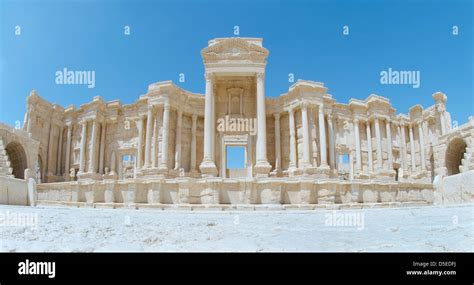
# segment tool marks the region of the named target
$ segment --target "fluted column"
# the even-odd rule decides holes
[[[192,116],[192,125],[191,144],[191,157],[190,161],[191,165],[190,166],[191,172],[195,172],[196,170],[196,136],[197,120],[197,116],[198,115],[194,114]]]
[[[146,135],[145,133],[146,138],[145,143],[145,159],[144,168],[150,168],[151,166],[151,144],[152,140],[153,124],[154,119],[153,118],[153,108],[149,105],[147,116]]]
[[[411,164],[412,172],[414,173],[416,170],[415,150],[414,142],[413,129],[412,124],[411,123],[409,126],[409,135],[411,151]]]
[[[59,134],[58,147],[57,158],[56,171],[56,175],[60,176],[61,174],[61,168],[62,154],[62,150],[63,132],[63,127],[60,126],[59,129]]]
[[[296,168],[297,163],[296,146],[296,136],[295,127],[294,112],[293,108],[288,109],[289,117],[289,123],[290,143],[290,161],[289,168],[292,169]]]
[[[391,128],[391,124],[389,119],[387,119],[386,122],[386,129],[387,143],[388,161],[388,169],[391,170],[393,169],[393,152],[392,147]]]
[[[266,176],[271,169],[271,167],[267,160],[266,129],[266,108],[265,104],[264,81],[264,73],[257,73],[256,78],[257,76],[257,132],[258,130],[257,137],[256,160],[255,171],[257,175],[261,175]]]
[[[327,114],[328,136],[329,134],[329,164],[331,169],[335,169],[335,151],[334,134],[333,123],[331,114]]]
[[[72,131],[72,123],[68,122],[70,123],[67,123],[67,139],[66,146],[65,161],[64,174],[68,174],[65,176],[69,177],[70,163],[70,151],[71,147]]]
[[[162,158],[160,162],[160,169],[164,170],[168,170],[168,152],[169,136],[169,132],[170,108],[169,104],[165,104],[164,107],[163,115],[163,119],[162,150]]]
[[[89,167],[88,172],[91,173],[96,173],[97,167],[96,163],[97,159],[97,151],[96,153],[97,145],[97,136],[98,126],[97,119],[93,119],[92,124],[91,144],[91,148],[89,152]]]
[[[361,154],[360,137],[359,130],[359,121],[358,119],[354,119],[353,123],[354,123],[355,142],[356,154],[356,170],[357,172],[361,171],[362,167]]]
[[[102,126],[101,130],[100,147],[100,151],[99,170],[99,174],[104,174],[104,168],[105,150],[105,144],[106,126],[106,121],[104,120],[105,121],[101,124]]]
[[[382,156],[381,137],[380,127],[379,123],[379,119],[376,117],[374,117],[374,123],[376,139],[377,165],[378,170],[381,170],[383,167]]]
[[[421,167],[421,171],[425,171],[426,169],[425,154],[424,143],[423,126],[422,127],[423,122],[421,120],[418,124],[419,137],[420,151]]]
[[[88,121],[84,120],[81,122],[82,128],[81,133],[80,152],[80,165],[79,172],[83,173],[86,171],[85,168],[85,150],[86,146],[87,126],[87,122]]]
[[[301,108],[302,121],[303,143],[303,166],[306,167],[310,165],[310,156],[309,135],[308,119],[307,110],[307,103],[302,103]]]
[[[367,141],[368,159],[368,167],[370,172],[374,171],[373,170],[373,160],[372,145],[371,130],[370,123],[369,119],[367,119],[366,124],[366,131]]]
[[[327,168],[328,166],[327,160],[326,139],[325,119],[324,112],[324,107],[322,104],[319,106],[318,115],[319,126],[320,146],[320,167]]]
[[[214,139],[213,132],[214,127],[213,102],[213,77],[210,73],[205,75],[206,82],[205,99],[204,133],[204,147],[203,160],[200,166],[201,173],[206,176],[213,176],[217,175],[217,169],[213,157],[214,157],[213,152]]]
[[[175,148],[175,165],[174,169],[177,170],[181,168],[181,140],[182,134],[181,136],[182,130],[182,119],[183,115],[182,110],[178,110],[177,113],[177,121],[176,132],[175,143],[176,147]]]
[[[280,114],[278,113],[274,113],[275,134],[275,169],[277,172],[281,170],[281,151],[280,132]]]
[[[136,168],[140,169],[142,167],[142,163],[143,139],[143,132],[144,116],[140,116],[140,118],[136,121],[138,132],[138,138],[137,153],[136,164]]]

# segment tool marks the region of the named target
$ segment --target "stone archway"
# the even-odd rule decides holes
[[[20,143],[16,142],[10,142],[5,148],[11,164],[10,166],[13,170],[12,173],[14,177],[20,179],[24,179],[24,173],[26,168],[28,168],[27,159],[27,157],[24,149]]]
[[[460,173],[459,166],[461,166],[462,160],[466,151],[467,144],[466,143],[462,138],[453,138],[449,143],[447,148],[445,162],[446,160],[446,166],[448,173],[448,175],[452,175]]]

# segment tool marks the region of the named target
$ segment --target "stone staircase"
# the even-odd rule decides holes
[[[3,140],[0,136],[0,176],[14,177],[12,173],[13,169],[10,167],[11,165],[9,158],[6,151],[3,141]]]

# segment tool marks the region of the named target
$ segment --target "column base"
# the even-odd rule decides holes
[[[217,176],[218,172],[217,168],[214,162],[212,161],[203,161],[199,167],[201,172],[202,177],[213,177]]]
[[[258,177],[268,177],[270,171],[272,167],[268,162],[257,162],[255,166],[254,167],[255,176]]]
[[[329,176],[331,170],[329,166],[330,165],[320,165],[320,166],[316,168],[316,174],[322,175],[326,175]]]

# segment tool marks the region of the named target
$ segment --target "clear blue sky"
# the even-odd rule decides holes
[[[0,1],[0,121],[12,125],[18,120],[22,122],[25,110],[25,98],[33,88],[43,97],[64,106],[71,104],[78,106],[99,95],[108,100],[119,98],[123,103],[130,103],[146,92],[149,83],[165,80],[172,80],[182,87],[193,92],[204,93],[203,66],[200,51],[211,38],[233,36],[233,26],[239,25],[241,37],[262,37],[270,53],[267,67],[266,96],[278,96],[289,89],[288,73],[294,73],[296,78],[324,82],[330,93],[340,102],[347,103],[350,98],[364,99],[372,93],[388,97],[398,112],[407,113],[409,107],[418,103],[426,107],[433,104],[432,93],[443,90],[448,96],[448,108],[454,120],[464,123],[473,112],[473,1],[237,1],[118,1]],[[417,89],[404,85],[380,85],[380,71],[390,68],[401,70],[419,70],[421,74],[421,87]],[[96,74],[96,88],[90,89],[83,85],[55,85],[55,72],[65,67],[71,70],[94,70]],[[186,83],[178,83],[178,73],[186,73]],[[350,27],[350,36],[341,35],[344,24]],[[124,25],[130,25],[131,36],[123,36]],[[452,25],[459,25],[459,36],[452,36]],[[15,25],[21,26],[21,36],[15,36]]]

